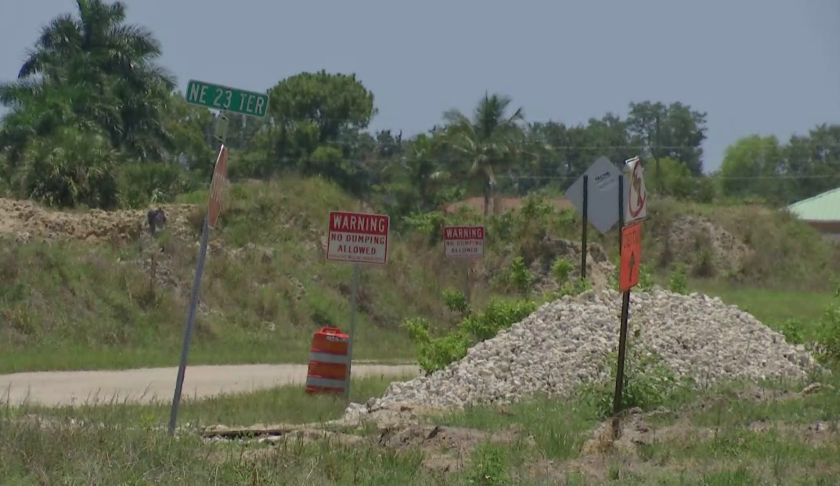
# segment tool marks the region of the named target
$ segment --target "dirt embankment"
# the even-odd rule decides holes
[[[18,241],[25,242],[33,238],[41,238],[50,240],[71,239],[93,242],[115,241],[122,242],[132,241],[149,232],[147,221],[147,210],[132,210],[106,211],[93,209],[88,211],[55,211],[46,209],[30,201],[18,200],[0,199],[0,234],[14,234]],[[166,227],[180,237],[191,236],[190,218],[196,210],[196,206],[183,204],[165,204],[159,206],[166,215]]]

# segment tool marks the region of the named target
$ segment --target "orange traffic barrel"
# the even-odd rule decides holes
[[[344,393],[346,386],[346,379],[348,355],[349,335],[341,333],[340,329],[333,327],[325,327],[314,333],[311,347],[306,384],[306,393]]]

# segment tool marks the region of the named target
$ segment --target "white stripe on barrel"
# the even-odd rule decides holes
[[[326,353],[314,352],[310,352],[310,361],[314,361],[323,363],[334,364],[338,364],[347,363],[347,355],[338,355]]]

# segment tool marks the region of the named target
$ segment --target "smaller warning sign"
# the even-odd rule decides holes
[[[621,253],[621,257],[619,275],[619,291],[624,292],[629,290],[638,284],[639,276],[639,267],[641,258],[642,234],[641,235],[642,224],[640,220],[622,228]]]
[[[444,228],[444,246],[446,258],[482,258],[484,254],[485,231],[483,226],[453,226]]]
[[[387,255],[389,224],[389,216],[372,214],[343,212],[330,212],[329,219],[328,249],[327,260],[361,263],[385,264],[387,260]]]

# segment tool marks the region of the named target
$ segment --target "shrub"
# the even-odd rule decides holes
[[[639,263],[639,274],[638,289],[642,291],[649,291],[653,289],[654,283],[653,275],[650,270],[648,265]]]
[[[522,294],[528,294],[530,290],[533,277],[531,273],[526,266],[522,257],[517,256],[513,259],[507,275],[508,284]]]
[[[24,196],[42,201],[48,205],[63,207],[86,206],[106,209],[113,208],[117,203],[117,185],[114,175],[114,171],[117,155],[107,139],[99,133],[82,131],[63,127],[50,137],[36,139],[24,155],[25,162],[18,176]]]
[[[557,281],[558,285],[562,286],[567,283],[568,277],[573,267],[571,263],[563,259],[558,259],[553,263],[552,268],[552,272],[554,276]]]
[[[142,208],[152,204],[157,204],[172,201],[177,195],[188,192],[194,189],[196,185],[190,179],[188,174],[177,165],[168,163],[148,163],[131,163],[123,165],[119,171],[120,205],[126,208]]]
[[[802,331],[803,326],[801,320],[790,318],[781,324],[780,331],[784,336],[787,343],[792,344],[804,344],[804,337]]]
[[[673,393],[677,387],[677,382],[673,374],[662,362],[662,357],[654,351],[642,346],[637,345],[636,341],[641,334],[638,330],[627,339],[624,372],[624,383],[622,397],[622,410],[638,407],[644,410],[650,410],[664,403]],[[605,365],[610,367],[611,373],[609,379],[590,386],[588,390],[595,403],[599,414],[602,418],[612,416],[613,409],[614,387],[617,374],[618,354],[616,350],[607,357],[608,361]]]
[[[669,284],[669,290],[673,292],[685,295],[688,294],[688,290],[686,270],[685,266],[682,264],[678,264],[671,273]]]
[[[437,244],[443,237],[443,229],[445,222],[444,214],[438,211],[434,211],[426,213],[418,213],[407,216],[403,218],[403,222],[409,229],[428,236],[430,245]]]
[[[438,338],[430,335],[428,322],[421,318],[411,318],[404,320],[401,326],[408,330],[410,339],[417,344],[418,352],[418,364],[428,375],[464,357],[471,346],[496,336],[500,330],[506,329],[525,318],[536,309],[536,303],[531,301],[507,301],[495,300],[490,302],[483,312],[471,314],[464,318],[455,330]]]
[[[502,446],[488,442],[484,442],[477,445],[471,455],[470,467],[465,472],[466,479],[468,484],[485,485],[500,485],[509,483],[509,474],[510,466],[506,452]]]
[[[464,293],[460,291],[452,289],[445,289],[442,295],[444,303],[452,312],[456,312],[465,315],[469,313],[470,308],[469,303]]]
[[[525,318],[536,309],[536,303],[528,300],[513,301],[493,300],[487,306],[482,313],[470,315],[461,322],[460,327],[474,337],[476,342],[480,342],[495,337],[500,330],[506,329]]]
[[[817,335],[817,341],[821,348],[820,357],[825,361],[832,363],[840,363],[840,303],[836,298],[835,302],[827,306],[820,324]]]
[[[574,296],[579,295],[584,292],[593,288],[591,281],[587,278],[585,279],[579,279],[574,282],[567,282],[563,284],[560,288],[558,292],[558,297],[562,297],[567,295]]]

